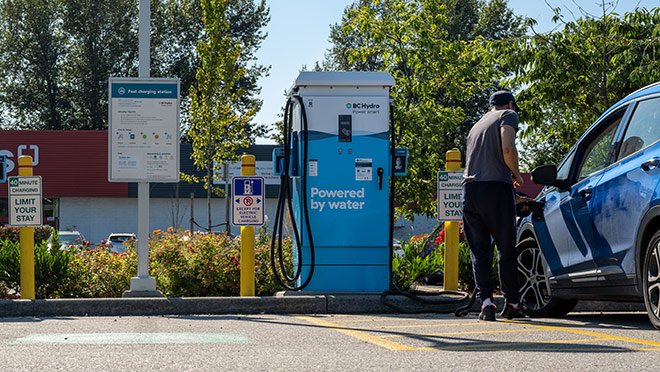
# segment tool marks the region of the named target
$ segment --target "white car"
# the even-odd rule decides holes
[[[60,249],[65,249],[68,247],[84,247],[89,246],[89,243],[80,232],[76,231],[58,231],[58,240],[60,244]],[[53,237],[52,233],[47,242],[47,246],[49,249],[52,247]]]
[[[110,245],[109,250],[113,252],[122,253],[126,251],[126,248],[123,243],[132,239],[134,240],[136,239],[135,234],[131,233],[111,233],[108,237],[104,242],[105,244]]]

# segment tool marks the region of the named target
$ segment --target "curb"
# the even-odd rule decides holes
[[[269,297],[232,297],[144,298],[65,299],[9,300],[0,300],[0,317],[47,317],[70,316],[138,316],[216,314],[363,314],[367,313],[380,314],[405,313],[453,313],[455,309],[465,303],[456,303],[456,297],[423,296],[436,303],[431,305],[422,303],[401,295],[387,295],[386,300],[392,307],[384,305],[381,301],[381,294],[320,294],[314,295],[298,294],[292,295],[284,293]],[[616,312],[645,311],[644,303],[624,303],[593,301],[578,302],[574,312]],[[498,309],[503,308],[504,299],[499,296],[494,298]],[[479,312],[479,304],[475,303],[470,312]]]

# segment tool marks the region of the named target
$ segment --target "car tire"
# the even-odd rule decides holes
[[[521,287],[520,293],[522,304],[526,307],[529,317],[561,317],[567,314],[574,308],[578,301],[573,299],[562,299],[551,296],[550,291],[549,282],[546,275],[544,260],[539,245],[535,239],[530,237],[522,240],[517,244],[518,254],[518,269]]]
[[[643,266],[643,282],[644,302],[650,320],[654,327],[660,330],[660,230],[653,235],[646,250]]]

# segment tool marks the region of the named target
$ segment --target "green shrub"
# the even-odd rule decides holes
[[[55,248],[49,249],[44,241],[42,241],[34,246],[35,278],[35,298],[48,298],[59,297],[63,295],[62,289],[66,287],[69,278],[69,264],[73,257],[73,252],[62,250]],[[4,240],[0,252],[0,280],[6,289],[10,291],[20,292],[20,245],[18,241]]]
[[[164,232],[156,230],[150,239],[151,253],[151,275],[157,279],[157,288],[167,296],[236,296],[240,294],[240,237],[233,238],[223,234],[191,234],[172,231]],[[274,280],[270,266],[270,244],[266,232],[262,230],[256,240],[255,249],[255,295],[271,295],[282,289]]]
[[[13,242],[19,242],[19,235],[20,227],[0,226],[0,241],[9,240]],[[53,230],[51,226],[39,226],[34,228],[34,240],[36,244],[37,244],[48,239],[51,234]]]
[[[402,244],[403,256],[395,256],[392,261],[392,265],[394,282],[398,288],[405,291],[410,289],[416,285],[424,283],[435,272],[442,269],[443,257],[435,252],[421,258],[421,254],[426,236],[419,236],[413,238]]]

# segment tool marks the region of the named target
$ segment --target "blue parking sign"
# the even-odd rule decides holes
[[[232,224],[235,226],[260,226],[264,224],[265,183],[263,177],[249,176],[232,177]]]

